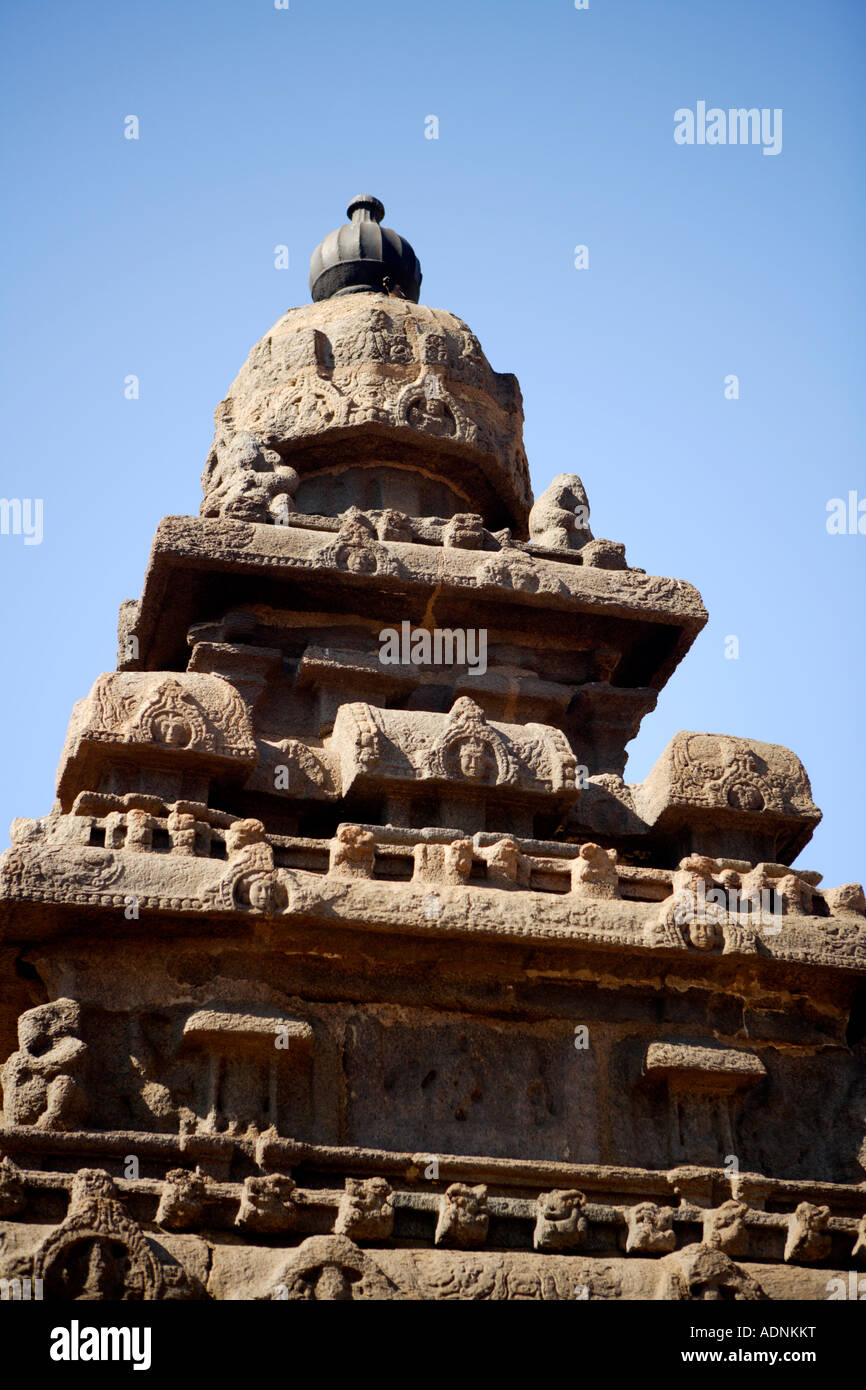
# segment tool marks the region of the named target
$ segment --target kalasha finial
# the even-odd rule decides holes
[[[418,302],[422,277],[420,265],[410,244],[391,229],[380,225],[385,212],[382,202],[370,193],[354,197],[346,210],[351,222],[328,234],[313,252],[310,264],[309,287],[314,301],[357,292],[377,292]]]
[[[349,204],[347,208],[347,215],[351,221],[356,223],[363,221],[371,220],[378,224],[382,222],[385,212],[384,205],[374,195],[366,194],[355,197]]]

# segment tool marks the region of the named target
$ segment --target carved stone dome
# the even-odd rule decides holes
[[[367,194],[354,198],[347,208],[349,223],[329,233],[315,249],[310,261],[309,288],[314,301],[366,291],[399,290],[409,300],[418,303],[422,276],[420,264],[410,244],[391,229],[380,225],[385,211],[383,204],[375,196]]]
[[[382,292],[339,295],[287,312],[256,346],[215,414],[216,436],[203,477],[205,515],[229,514],[224,501],[240,479],[287,467],[301,477],[295,500],[301,511],[335,517],[354,505],[361,509],[388,508],[418,516],[479,513],[490,530],[506,526],[523,536],[532,499],[522,435],[522,399],[516,376],[494,372],[468,325],[452,314]]]

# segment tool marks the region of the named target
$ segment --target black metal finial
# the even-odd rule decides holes
[[[418,302],[422,277],[420,265],[410,244],[391,229],[380,225],[386,211],[381,201],[370,193],[356,196],[349,204],[347,211],[350,222],[328,234],[315,249],[311,258],[309,282],[311,295],[314,301],[351,293],[366,292],[387,293]]]
[[[370,194],[364,194],[356,197],[350,202],[347,208],[347,215],[352,222],[371,220],[378,224],[382,222],[385,214],[385,207],[378,198]]]

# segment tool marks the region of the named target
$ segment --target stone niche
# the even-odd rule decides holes
[[[690,1163],[722,1165],[737,1151],[736,1132],[738,1114],[745,1094],[766,1077],[766,1069],[760,1059],[752,1053],[714,1046],[652,1041],[646,1049],[643,1071],[646,1086],[666,1091],[668,1161],[672,1163]]]
[[[277,1013],[264,1014],[252,1006],[247,1010],[222,1007],[199,1009],[190,1014],[183,1027],[184,1048],[204,1055],[205,1065],[197,1093],[198,1127],[199,1131],[243,1135],[281,1128],[291,1119],[300,1120],[308,1108],[313,1036],[311,1024]]]
[[[433,516],[450,517],[470,509],[473,499],[444,480],[427,477],[394,461],[378,462],[321,469],[302,478],[294,498],[297,508],[306,513],[337,517],[354,505],[365,511],[393,510],[409,516]]]

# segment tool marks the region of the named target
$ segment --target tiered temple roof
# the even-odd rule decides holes
[[[695,587],[630,565],[622,544],[594,536],[582,480],[562,473],[533,501],[517,378],[492,370],[474,333],[453,314],[419,305],[421,268],[409,243],[382,225],[382,204],[365,194],[312,255],[310,306],[291,310],[258,342],[218,410],[200,517],[166,517],[157,531],[141,597],[120,607],[118,662],[74,708],[49,814],[16,822],[0,868],[1,1279],[40,1278],[50,1298],[825,1298],[826,1283],[866,1256],[866,904],[859,884],[826,889],[819,873],[792,867],[820,818],[803,765],[787,748],[723,734],[678,733],[641,784],[624,781],[627,746],[708,617]]]

